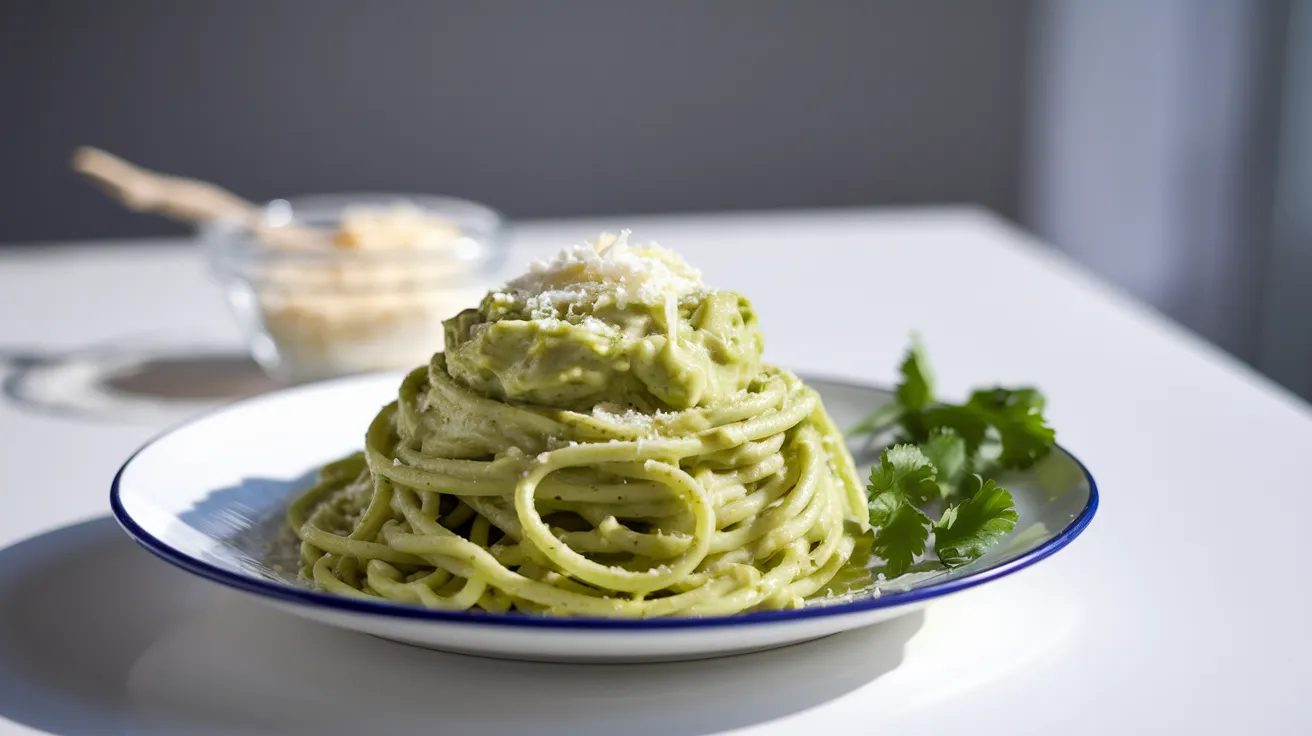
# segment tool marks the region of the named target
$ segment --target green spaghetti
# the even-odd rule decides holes
[[[325,592],[450,610],[617,617],[702,616],[798,606],[828,583],[852,556],[856,535],[869,529],[866,499],[844,442],[814,392],[786,370],[760,363],[762,341],[749,302],[734,293],[708,290],[680,258],[656,246],[634,247],[612,237],[566,251],[447,322],[446,351],[404,378],[396,401],[384,407],[367,430],[364,451],[324,467],[318,482],[289,509],[289,522],[301,540],[302,574]]]

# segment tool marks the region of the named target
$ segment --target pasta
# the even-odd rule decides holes
[[[397,400],[383,408],[366,432],[364,451],[324,467],[319,480],[288,511],[289,522],[301,540],[302,574],[327,593],[451,610],[612,617],[703,616],[801,606],[851,559],[857,534],[869,529],[865,497],[846,446],[815,393],[790,372],[758,362],[761,343],[746,299],[701,288],[698,278],[671,291],[649,249],[632,252],[621,239],[617,252],[563,255],[529,288],[522,282],[448,322],[447,350],[403,379]],[[616,300],[617,292],[642,279],[610,279],[617,262],[666,287]],[[592,362],[575,360],[580,331],[589,320],[614,328],[598,343],[584,337]],[[563,277],[569,287],[543,318],[521,308],[542,309],[543,284],[559,288]],[[522,352],[500,350],[493,337],[529,341]]]

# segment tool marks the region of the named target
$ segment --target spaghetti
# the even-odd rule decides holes
[[[364,451],[324,467],[318,483],[297,500],[287,514],[301,541],[302,573],[325,592],[451,610],[618,617],[702,616],[798,606],[829,582],[852,555],[856,534],[869,528],[864,494],[845,444],[814,392],[792,374],[757,361],[760,345],[746,299],[693,287],[689,292],[613,304],[613,290],[588,286],[586,315],[571,307],[554,313],[564,326],[497,310],[498,296],[448,322],[447,351],[405,377],[396,400],[379,413],[366,433]],[[540,371],[554,349],[571,348],[570,336],[598,314],[620,329],[605,344],[601,383],[573,370],[578,362],[552,363],[551,376],[565,375],[563,391],[550,391],[542,381],[512,382],[497,368]],[[470,370],[470,354],[503,355],[487,337],[513,327],[532,343],[509,361]],[[571,278],[605,286],[606,279],[574,267]],[[622,240],[605,258],[634,258]],[[708,306],[735,311],[738,319],[702,314]],[[646,377],[617,394],[619,375]],[[599,400],[598,385],[609,398],[623,397],[628,408]]]

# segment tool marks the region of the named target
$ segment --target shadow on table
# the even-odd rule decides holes
[[[156,561],[124,535],[110,519],[104,518],[63,528],[18,543],[0,551],[0,716],[46,731],[61,734],[100,734],[117,731],[125,713],[127,672],[163,631],[185,619],[209,596],[185,574]]]
[[[507,662],[433,652],[337,630],[282,614],[235,593],[222,591],[159,562],[135,546],[109,519],[99,519],[37,536],[0,551],[0,717],[58,734],[315,732],[320,733],[503,733],[515,730],[543,734],[702,734],[751,725],[806,711],[862,687],[899,665],[905,644],[923,624],[919,614],[819,641],[764,653],[697,662],[638,665],[560,665]]]
[[[61,352],[0,348],[0,364],[8,368],[0,389],[7,400],[22,408],[39,413],[87,419],[131,419],[143,416],[150,418],[168,410],[191,409],[260,393],[277,387],[245,353],[219,351],[203,347],[160,346],[129,338]]]

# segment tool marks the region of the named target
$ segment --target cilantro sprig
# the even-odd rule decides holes
[[[1006,489],[996,486],[993,480],[984,481],[977,475],[972,475],[972,481],[976,487],[975,491],[961,503],[947,508],[935,526],[935,551],[940,561],[947,567],[957,567],[979,558],[992,546],[1000,541],[1015,528],[1018,518],[1011,495]]]
[[[868,487],[871,524],[878,530],[874,537],[872,551],[886,561],[885,573],[890,579],[906,572],[917,556],[922,555],[929,535],[931,520],[920,507],[939,492],[935,479],[935,469],[918,447],[910,445],[897,445],[884,450],[878,464],[872,468]]]
[[[964,404],[942,402],[934,396],[934,382],[921,343],[915,339],[900,367],[902,378],[893,401],[865,419],[850,432],[878,438],[896,429],[896,443],[884,450],[871,472],[868,490],[873,538],[871,550],[885,561],[884,574],[890,579],[905,573],[926,550],[932,532],[934,553],[943,567],[957,567],[975,560],[1013,531],[1018,519],[1011,493],[985,477],[1002,471],[1026,469],[1051,452],[1056,436],[1044,417],[1045,399],[1035,388],[995,388],[975,390]],[[936,522],[929,515],[937,508],[943,509]]]

